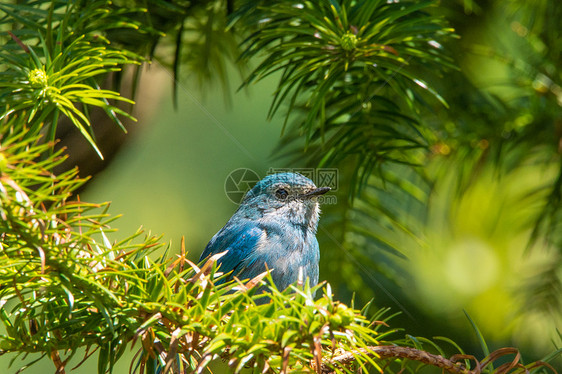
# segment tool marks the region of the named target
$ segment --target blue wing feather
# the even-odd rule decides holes
[[[200,258],[201,261],[212,255],[228,250],[226,254],[217,261],[220,266],[220,271],[226,273],[233,271],[233,275],[240,275],[237,269],[246,269],[246,263],[251,256],[265,231],[252,221],[245,220],[236,222],[228,222],[209,242]]]
[[[303,276],[309,278],[311,286],[316,285],[318,280],[318,272],[319,252],[318,243],[314,235],[302,236],[304,235],[288,235],[286,227],[282,224],[272,223],[265,225],[254,220],[237,218],[230,220],[210,241],[201,256],[200,262],[210,256],[225,251],[229,251],[217,261],[222,273],[232,273],[224,280],[230,280],[234,276],[241,280],[254,278],[268,269],[273,270],[272,275],[273,280],[279,289],[285,289],[288,285],[297,281],[301,270]],[[297,234],[302,232],[296,230]]]

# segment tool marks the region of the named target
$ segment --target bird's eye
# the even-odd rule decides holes
[[[282,200],[284,200],[288,197],[288,193],[289,194],[287,190],[283,188],[280,188],[275,191],[276,197]]]

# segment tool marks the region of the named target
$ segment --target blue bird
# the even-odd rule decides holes
[[[221,271],[229,274],[226,280],[230,280],[234,276],[241,280],[251,279],[269,269],[276,287],[281,290],[298,281],[304,282],[307,278],[311,287],[318,283],[320,254],[316,234],[320,211],[318,196],[330,191],[329,187],[318,187],[309,179],[297,173],[281,173],[267,176],[256,184],[244,197],[239,208],[222,229],[217,232],[207,245],[201,256],[200,261],[223,251],[229,251],[217,261]]]

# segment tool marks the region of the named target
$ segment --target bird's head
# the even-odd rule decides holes
[[[255,216],[252,218],[259,218],[281,221],[309,228],[315,233],[320,212],[318,200],[318,196],[322,195],[329,191],[330,187],[318,187],[309,179],[300,174],[294,173],[281,173],[269,175],[260,181],[247,193],[242,202],[240,209],[244,210],[247,215]]]

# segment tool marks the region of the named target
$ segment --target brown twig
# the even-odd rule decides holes
[[[382,346],[373,346],[365,348],[361,348],[351,352],[347,352],[333,357],[329,360],[322,363],[320,369],[316,371],[321,374],[333,374],[333,366],[344,366],[352,364],[357,359],[357,355],[366,355],[380,359],[402,358],[420,362],[424,364],[434,366],[452,374],[481,374],[483,369],[500,357],[507,355],[514,355],[513,360],[500,366],[495,369],[494,373],[499,374],[505,374],[520,371],[528,374],[530,369],[542,366],[550,370],[556,374],[557,372],[552,366],[545,362],[539,361],[530,366],[525,367],[520,361],[520,352],[515,348],[501,348],[491,353],[490,355],[480,362],[473,355],[454,355],[449,359],[414,348],[389,345]],[[472,360],[476,363],[474,369],[468,368],[459,362],[460,359],[467,359]],[[313,361],[312,365],[317,366]]]
[[[422,350],[409,347],[404,347],[388,345],[386,346],[373,346],[365,348],[361,348],[352,352],[348,352],[335,356],[327,362],[323,363],[319,372],[323,374],[330,374],[335,372],[331,369],[335,365],[348,365],[355,361],[357,354],[369,355],[380,359],[395,358],[402,358],[420,362],[432,366],[438,367],[450,373],[457,374],[469,374],[471,371],[458,362],[447,359],[439,355],[431,354]]]

